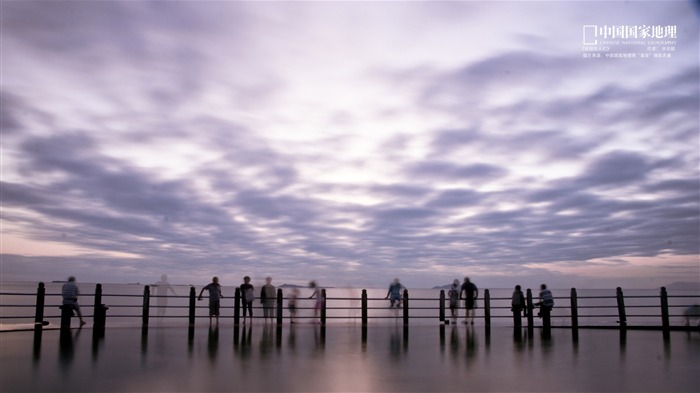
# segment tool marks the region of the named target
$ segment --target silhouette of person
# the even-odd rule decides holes
[[[398,278],[395,278],[393,282],[390,284],[387,295],[386,295],[385,299],[390,299],[390,308],[393,308],[395,303],[398,309],[401,307],[401,290],[405,288],[400,282]]]
[[[157,304],[158,310],[158,316],[162,317],[165,315],[168,302],[167,294],[169,290],[174,296],[178,296],[168,281],[168,276],[164,274],[161,277],[160,281],[158,281],[152,286],[156,287]]]
[[[539,297],[540,301],[535,304],[535,305],[540,307],[540,312],[537,316],[541,317],[544,315],[548,315],[554,306],[554,302],[552,292],[547,288],[546,284],[541,284],[540,289]]]
[[[247,323],[246,322],[246,314],[249,314],[251,324],[253,320],[253,314],[252,305],[255,298],[253,285],[249,283],[251,280],[249,276],[244,276],[244,283],[240,285],[243,303],[243,324]]]
[[[314,280],[309,283],[309,287],[314,290],[312,294],[309,298],[311,299],[315,298],[316,300],[314,306],[314,319],[313,323],[319,323],[321,322],[317,319],[320,311],[322,308],[324,300],[322,294],[321,289]]]
[[[267,276],[266,280],[266,284],[262,286],[261,295],[261,302],[263,306],[263,309],[265,321],[266,323],[268,319],[274,319],[274,312],[276,301],[276,288],[271,284],[272,278]]]
[[[461,298],[465,299],[465,318],[463,322],[466,325],[471,315],[471,324],[474,324],[475,311],[476,305],[476,301],[478,298],[478,289],[476,285],[470,281],[470,277],[465,277],[463,283],[461,287],[460,296]]]
[[[511,309],[514,313],[514,318],[520,318],[522,311],[526,309],[526,305],[525,298],[520,285],[516,285],[513,291],[511,304],[512,308]]]
[[[200,290],[198,300],[202,301],[202,294],[206,289],[209,293],[209,320],[211,325],[212,317],[216,316],[216,321],[218,324],[220,313],[220,299],[224,297],[221,291],[221,286],[220,286],[218,277],[212,277],[212,282],[208,284]]]
[[[290,315],[290,323],[296,323],[297,301],[297,300],[299,293],[299,289],[297,288],[292,288],[288,301],[288,308]]]
[[[80,326],[86,325],[83,319],[79,304],[78,303],[78,298],[80,294],[79,288],[75,282],[76,280],[74,276],[70,276],[67,281],[62,287],[62,297],[63,299],[62,304],[71,308],[75,311],[80,321]]]
[[[448,291],[449,305],[452,319],[454,324],[458,316],[458,311],[460,291],[459,280],[455,279],[451,287]]]
[[[698,326],[700,326],[700,305],[695,304],[695,305],[690,306],[685,309],[683,314],[684,316],[684,326],[690,326],[691,324],[691,320],[697,321]]]

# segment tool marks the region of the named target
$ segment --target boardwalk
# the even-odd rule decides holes
[[[181,327],[150,328],[147,333],[137,328],[106,329],[104,336],[92,329],[73,329],[70,336],[59,339],[59,330],[45,331],[37,349],[30,332],[2,332],[2,373],[1,392],[95,391],[108,392],[166,391],[171,392],[259,392],[311,391],[360,392],[542,391],[623,392],[697,392],[700,388],[700,376],[697,371],[700,354],[700,334],[693,332],[675,332],[665,341],[657,331],[630,331],[623,335],[613,330],[583,330],[576,342],[566,329],[554,329],[551,339],[543,339],[539,331],[515,340],[512,328],[494,328],[489,335],[483,329],[463,326],[421,326],[405,328],[400,324],[371,327],[365,336],[359,326],[323,326],[304,324],[279,327],[255,323],[252,328],[241,329],[235,335],[233,327],[223,325],[219,328],[197,327],[191,336]]]

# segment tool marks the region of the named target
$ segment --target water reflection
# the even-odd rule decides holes
[[[219,346],[219,328],[218,323],[214,325],[210,325],[208,330],[207,349],[207,353],[209,358],[211,362],[214,362],[216,359]]]
[[[696,361],[700,348],[698,335],[675,334],[673,340],[662,341],[661,332],[626,332],[582,330],[580,340],[574,341],[569,331],[554,328],[551,339],[544,339],[538,330],[531,335],[524,329],[518,335],[511,329],[493,329],[489,335],[482,327],[449,325],[439,327],[439,341],[434,327],[405,327],[401,324],[370,328],[363,332],[357,327],[329,327],[308,324],[283,327],[273,325],[241,328],[232,342],[227,339],[233,328],[225,326],[198,327],[190,332],[180,328],[150,329],[150,337],[140,335],[140,329],[111,329],[105,334],[92,333],[92,341],[83,339],[80,330],[72,330],[60,335],[58,331],[43,332],[43,349],[32,348],[32,334],[25,334],[23,344],[14,344],[24,356],[18,359],[24,363],[3,374],[3,387],[7,376],[9,391],[16,391],[23,381],[32,380],[34,391],[75,391],[86,386],[102,391],[171,391],[192,385],[193,377],[201,391],[228,391],[232,386],[231,376],[236,375],[235,388],[240,391],[283,391],[293,389],[301,391],[346,391],[362,389],[384,391],[431,390],[458,391],[466,386],[475,391],[493,390],[497,391],[566,390],[597,391],[608,385],[610,390],[664,390],[658,380],[667,381],[669,391],[685,386],[685,391],[698,386],[697,373],[690,375],[688,365]],[[39,360],[40,349],[52,355],[56,349],[60,357]],[[3,359],[3,368],[18,361],[8,353]],[[130,377],[126,379],[116,375],[114,369]],[[22,368],[32,375],[16,374]],[[308,378],[309,370],[314,370],[315,378]],[[276,378],[268,377],[274,368]],[[26,366],[35,359],[34,367]],[[583,377],[596,374],[594,379]]]
[[[67,372],[69,371],[75,357],[75,348],[82,330],[83,329],[77,329],[71,330],[65,329],[61,329],[59,336],[59,364],[62,371]]]

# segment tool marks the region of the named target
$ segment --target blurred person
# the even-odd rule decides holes
[[[395,303],[398,309],[401,307],[401,290],[405,288],[400,282],[398,278],[395,278],[392,284],[390,284],[387,295],[386,295],[385,299],[390,299],[390,308],[393,308]]]
[[[75,282],[76,280],[74,276],[70,276],[67,281],[62,287],[62,297],[63,299],[62,304],[74,310],[79,318],[81,327],[86,324],[83,319],[79,304],[78,303],[78,298],[80,294],[79,288]]]
[[[299,293],[299,289],[297,288],[292,288],[289,296],[288,303],[288,307],[287,305],[290,315],[290,323],[296,323],[297,301],[297,300]]]
[[[526,303],[525,298],[520,285],[516,285],[513,294],[512,293],[511,309],[514,313],[514,318],[520,318],[522,310],[526,310]]]
[[[540,289],[539,297],[540,301],[535,304],[535,305],[540,307],[540,313],[538,313],[539,318],[545,316],[543,315],[548,315],[554,306],[554,302],[552,292],[547,288],[546,284],[541,284]]]
[[[455,279],[451,287],[448,291],[449,305],[452,319],[455,324],[458,317],[459,296],[460,294],[459,280]]]
[[[272,278],[267,276],[266,280],[266,284],[262,286],[261,295],[261,303],[263,307],[265,322],[267,322],[268,318],[270,319],[274,318],[274,314],[276,301],[276,288],[271,284]]]
[[[157,304],[158,310],[158,316],[162,317],[165,315],[168,302],[167,294],[169,290],[175,296],[177,296],[173,288],[168,281],[168,276],[164,274],[161,277],[160,281],[158,281],[152,286],[156,287]]]
[[[308,298],[312,299],[315,298],[316,300],[314,306],[314,319],[313,323],[321,323],[318,319],[319,313],[323,306],[324,301],[321,289],[315,281],[310,281],[309,286],[313,291],[312,295]]]

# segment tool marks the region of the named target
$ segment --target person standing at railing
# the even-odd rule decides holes
[[[267,276],[266,280],[266,284],[262,286],[261,295],[261,302],[263,306],[263,310],[264,314],[265,322],[267,322],[268,318],[273,321],[276,301],[276,288],[271,284],[272,278]]]
[[[478,298],[478,289],[476,285],[470,281],[470,277],[465,277],[464,282],[461,287],[460,296],[461,298],[465,299],[465,318],[463,322],[466,325],[471,315],[471,324],[474,324],[475,311],[476,305],[476,301]]]
[[[251,325],[253,321],[253,314],[252,305],[255,299],[254,286],[250,284],[251,278],[248,276],[244,276],[244,283],[240,285],[240,291],[242,295],[243,311],[243,324],[247,323],[246,322],[246,314],[248,314],[250,319]]]
[[[174,296],[178,296],[168,281],[168,275],[163,274],[160,281],[158,281],[153,285],[156,289],[157,299],[158,313],[157,311],[159,317],[163,317],[165,315],[168,302],[167,294],[169,290]]]
[[[400,282],[398,278],[395,278],[392,284],[390,284],[387,295],[384,299],[390,299],[390,308],[393,308],[395,303],[398,309],[401,307],[401,290],[405,288]]]
[[[288,303],[288,308],[290,315],[290,323],[296,323],[297,301],[297,300],[299,293],[299,289],[297,288],[292,288],[289,296]]]
[[[221,291],[221,286],[220,286],[218,277],[212,277],[212,283],[208,284],[204,287],[201,290],[198,297],[198,300],[203,300],[202,295],[204,290],[207,290],[209,293],[209,320],[211,325],[212,319],[215,315],[217,324],[218,324],[220,313],[220,299],[224,297]]]
[[[512,306],[511,310],[514,314],[513,313],[515,319],[519,320],[521,316],[521,311],[526,310],[526,303],[525,298],[520,285],[516,285],[512,297],[511,307]]]
[[[314,319],[313,323],[320,323],[318,316],[323,306],[324,301],[321,289],[314,280],[309,283],[309,286],[313,291],[312,295],[308,298],[312,299],[316,299],[314,307]]]
[[[63,299],[62,304],[73,309],[76,313],[79,318],[80,322],[80,326],[85,325],[80,308],[78,302],[78,298],[80,294],[79,288],[75,282],[75,276],[70,276],[67,281],[62,287],[62,295]]]
[[[459,280],[455,279],[451,287],[448,292],[450,311],[453,322],[455,324],[458,317],[458,313],[459,299],[460,293]]]
[[[540,317],[549,316],[550,312],[554,306],[554,302],[552,292],[547,288],[546,284],[541,284],[540,289],[539,297],[540,301],[535,304],[535,305],[540,307],[540,313],[537,315]]]

